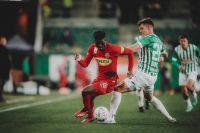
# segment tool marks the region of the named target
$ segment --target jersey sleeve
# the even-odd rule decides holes
[[[196,46],[195,45],[195,49],[197,57],[200,58],[200,48]]]
[[[150,43],[151,41],[151,40],[150,36],[140,36],[136,38],[136,43],[140,45],[141,48],[148,45],[152,43]]]
[[[167,52],[166,51],[166,49],[163,43],[164,42],[161,42],[162,48],[161,49],[161,53]]]
[[[112,45],[112,49],[116,52],[114,53],[117,53],[117,55],[127,55],[128,57],[128,71],[132,71],[133,67],[134,61],[133,53],[131,49],[120,46],[114,45]]]
[[[127,48],[124,48],[123,46],[123,52],[120,54],[124,55],[128,55],[128,71],[132,71],[133,69],[134,62],[134,58],[133,51],[131,49]]]
[[[81,66],[86,67],[88,66],[91,61],[93,57],[93,51],[94,47],[92,46],[91,45],[88,49],[87,53],[86,54],[85,58],[83,58],[79,61],[78,61]]]
[[[198,65],[200,66],[200,48],[196,46],[195,49],[198,61]]]
[[[136,44],[137,42],[137,37],[136,39],[132,41],[132,44]]]
[[[114,53],[118,55],[120,55],[122,52],[122,47],[117,45],[112,45],[112,47],[111,47]]]

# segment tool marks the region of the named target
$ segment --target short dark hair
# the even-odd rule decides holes
[[[95,31],[93,34],[93,36],[96,42],[97,41],[105,38],[106,34],[104,31]]]
[[[154,28],[154,24],[151,18],[146,18],[139,20],[137,24],[139,26],[142,24],[148,24],[153,26]]]
[[[183,38],[189,39],[189,37],[187,35],[183,34],[179,36],[178,39],[180,40],[181,39],[185,39]]]

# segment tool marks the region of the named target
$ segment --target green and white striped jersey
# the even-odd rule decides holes
[[[200,56],[200,51],[198,47],[193,44],[189,44],[187,48],[185,49],[182,48],[181,45],[176,46],[172,57],[172,64],[173,64],[178,67],[180,65],[182,65],[184,68],[184,70],[180,72],[187,74],[193,71],[198,71],[199,67],[198,69],[199,61],[198,63]]]
[[[163,44],[162,42],[157,35],[153,34],[152,34],[145,36],[141,36],[137,37],[135,41],[133,42],[139,44],[141,48],[139,51],[139,58],[138,69],[146,73],[151,75],[152,76],[157,76],[157,75],[159,71],[159,60],[162,52],[164,52]]]

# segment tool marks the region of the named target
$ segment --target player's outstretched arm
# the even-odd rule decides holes
[[[133,69],[134,61],[133,51],[132,50],[128,48],[124,48],[123,53],[121,54],[126,55],[128,55],[128,73],[130,73],[129,76],[133,75],[131,74]]]
[[[140,44],[136,44],[138,43],[134,44],[133,44],[127,47],[128,48],[129,48],[133,51],[135,52],[139,50],[141,48]]]
[[[93,57],[91,54],[87,53],[85,58],[84,58],[79,54],[75,54],[75,60],[78,61],[79,64],[83,67],[87,67],[92,59]]]

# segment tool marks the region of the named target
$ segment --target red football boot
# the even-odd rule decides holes
[[[76,118],[81,118],[87,114],[88,114],[88,111],[77,111],[79,112],[75,112],[74,115]]]
[[[88,117],[86,118],[80,122],[84,123],[88,123],[93,121],[95,120],[91,117]]]

